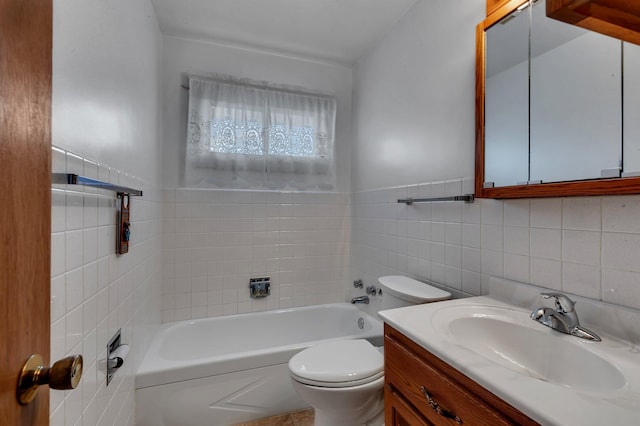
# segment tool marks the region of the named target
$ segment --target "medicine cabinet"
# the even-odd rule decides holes
[[[476,197],[513,198],[640,193],[640,46],[609,36],[550,18],[546,15],[555,0],[522,1],[514,0],[501,3],[477,28]]]

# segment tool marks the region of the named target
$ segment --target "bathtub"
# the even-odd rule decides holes
[[[365,338],[378,347],[383,345],[383,323],[347,303],[337,303],[324,305],[228,316],[164,324],[155,337],[136,375],[136,426],[223,426],[252,420],[308,407],[296,394],[290,382],[287,363],[294,354],[316,343],[338,339]]]

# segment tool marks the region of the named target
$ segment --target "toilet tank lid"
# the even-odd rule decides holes
[[[425,283],[415,280],[405,276],[388,276],[380,277],[378,281],[381,285],[384,291],[398,298],[414,303],[423,303],[449,299],[452,295],[448,292]]]

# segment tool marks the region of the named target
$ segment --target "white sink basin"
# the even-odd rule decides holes
[[[576,337],[561,334],[532,321],[525,312],[513,309],[487,306],[471,307],[447,307],[435,313],[432,319],[435,327],[449,336],[454,343],[474,352],[491,361],[522,375],[579,390],[605,391],[618,389],[624,386],[626,382],[625,378],[619,370],[607,360],[589,350],[589,345],[598,345],[600,342],[586,342]]]

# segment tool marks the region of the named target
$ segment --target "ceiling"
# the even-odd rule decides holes
[[[228,43],[331,61],[352,64],[378,39],[386,33],[418,0],[152,0],[162,32],[169,35]]]

